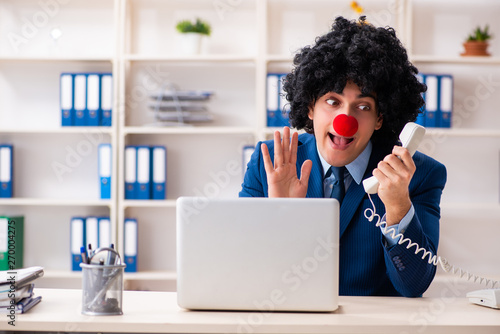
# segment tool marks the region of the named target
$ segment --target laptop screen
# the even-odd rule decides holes
[[[334,311],[338,306],[338,259],[339,215],[338,202],[334,199],[237,198],[233,199],[210,199],[199,197],[180,197],[177,202],[177,290],[178,302],[181,307],[192,309],[295,311]]]

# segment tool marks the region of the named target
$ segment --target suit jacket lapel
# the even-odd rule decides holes
[[[320,198],[324,197],[323,182],[323,172],[320,160],[317,152],[316,143],[314,136],[309,134],[299,136],[299,145],[297,151],[297,172],[300,179],[300,172],[303,162],[308,159],[312,160],[313,164],[308,184],[307,198]],[[362,183],[358,185],[354,180],[349,187],[344,198],[340,211],[340,237],[342,236],[357,210],[366,194]],[[367,168],[364,175],[363,179],[370,177],[374,168],[389,152],[378,149],[374,146]]]
[[[324,197],[323,182],[323,175],[322,166],[317,152],[316,143],[315,139],[313,135],[307,134],[309,135],[303,135],[299,137],[299,145],[297,151],[297,174],[300,179],[300,173],[303,162],[308,159],[312,160],[312,168],[308,184],[308,188],[306,197],[311,198],[320,198]]]
[[[351,222],[355,213],[359,207],[362,201],[366,194],[362,182],[358,185],[354,180],[349,187],[346,193],[341,207],[340,214],[340,238],[342,236],[350,222]],[[387,152],[383,152],[373,147],[373,150],[363,178],[363,180],[371,176],[372,176],[372,172],[378,163],[380,161],[384,158]]]

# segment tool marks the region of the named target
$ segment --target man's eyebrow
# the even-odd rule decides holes
[[[365,94],[361,93],[363,94],[359,94],[357,97],[357,98],[361,98],[368,97],[373,99],[376,100],[376,99],[375,95],[371,93]]]
[[[368,97],[373,99],[376,100],[376,96],[372,93],[368,93],[366,94],[362,93],[356,96],[357,99]],[[341,96],[344,96],[344,93],[342,92],[338,93],[334,91],[331,91],[327,93],[324,95],[331,94],[337,94]]]

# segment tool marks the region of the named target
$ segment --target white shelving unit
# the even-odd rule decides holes
[[[120,89],[121,113],[119,149],[119,165],[123,167],[123,154],[125,145],[137,144],[150,145],[163,145],[167,147],[167,199],[163,201],[141,201],[123,200],[123,170],[118,171],[118,221],[122,222],[125,217],[134,217],[138,219],[139,232],[138,273],[125,276],[132,281],[129,288],[175,290],[175,202],[177,197],[193,195],[236,197],[242,181],[242,146],[255,144],[258,121],[257,105],[259,80],[258,12],[263,3],[259,1],[245,1],[238,4],[234,11],[229,12],[218,10],[211,1],[196,0],[187,2],[147,0],[125,0],[121,2],[122,61],[120,67],[122,82]],[[167,81],[182,90],[209,90],[215,93],[206,106],[214,116],[214,122],[190,127],[162,127],[154,126],[153,110],[148,109],[149,95],[158,91]],[[212,24],[212,33],[201,55],[184,57],[179,51],[179,37],[175,31],[175,24],[182,19],[193,19],[198,17],[208,21]],[[122,234],[122,225],[118,223],[118,235]]]
[[[25,264],[46,266],[45,286],[57,286],[63,281],[79,286],[79,274],[69,271],[69,222],[72,215],[109,215],[113,223],[115,242],[122,251],[124,217],[136,217],[139,224],[138,273],[125,274],[126,287],[133,289],[175,290],[175,201],[180,196],[237,197],[242,181],[242,147],[270,137],[277,128],[266,128],[266,76],[268,72],[290,71],[294,52],[329,30],[335,16],[357,17],[346,0],[260,0],[215,2],[207,0],[76,0],[47,9],[36,0],[0,0],[0,84],[0,142],[13,142],[15,152],[15,199],[0,199],[0,214],[25,214],[26,234]],[[360,2],[370,23],[381,26],[392,26],[408,48],[411,61],[423,72],[452,73],[455,79],[453,128],[449,129],[429,129],[421,150],[445,164],[448,170],[448,182],[443,196],[442,227],[440,253],[457,255],[456,260],[485,274],[499,275],[498,266],[486,267],[486,263],[498,263],[498,245],[487,250],[488,238],[483,243],[485,261],[472,261],[468,253],[470,221],[474,221],[473,230],[486,228],[491,236],[499,234],[499,172],[500,132],[497,100],[500,96],[500,44],[494,39],[490,47],[493,57],[460,57],[462,38],[476,25],[488,22],[493,33],[500,31],[495,15],[500,7],[495,0],[478,0],[471,4],[465,0],[367,0]],[[112,127],[82,128],[61,127],[59,104],[59,73],[70,72],[113,72],[115,95]],[[163,145],[167,147],[167,199],[159,201],[124,200],[124,146],[129,145]],[[155,127],[153,113],[148,107],[151,95],[167,82],[173,82],[180,89],[210,90],[215,93],[208,106],[215,118],[212,123],[190,127]],[[212,23],[212,34],[205,42],[202,55],[185,56],[180,53],[175,25],[180,19],[202,18]],[[111,142],[113,146],[114,186],[111,200],[99,200],[97,176],[97,143]],[[91,151],[60,183],[50,165],[55,161],[64,162],[69,151],[91,142]],[[50,36],[55,28],[63,33],[56,42]],[[13,33],[25,38],[13,45]],[[31,23],[34,27],[32,34],[26,35]],[[493,84],[481,88],[485,81]],[[470,247],[472,254],[480,250]],[[478,170],[472,175],[469,168]]]
[[[443,0],[439,1],[420,0],[409,2],[406,20],[411,27],[407,47],[411,50],[410,57],[421,73],[451,73],[454,78],[454,97],[451,129],[429,129],[426,141],[419,149],[445,164],[448,172],[448,178],[442,199],[439,254],[453,264],[471,272],[488,278],[497,279],[500,275],[499,247],[493,236],[500,234],[499,176],[500,130],[498,124],[500,108],[496,102],[500,96],[500,44],[496,38],[491,41],[489,49],[493,57],[461,57],[463,39],[478,25],[489,24],[492,31],[500,31],[495,15],[500,9],[500,4],[494,1],[480,0],[472,2]],[[463,286],[462,295],[471,290],[485,288],[481,285],[461,280],[438,269],[438,276],[426,294],[430,296],[441,294],[446,287],[455,284]]]
[[[112,190],[111,200],[100,200],[97,174],[97,148],[100,143],[110,143],[116,148],[118,136],[117,113],[113,114],[114,121],[112,127],[62,127],[59,103],[59,77],[61,72],[113,72],[116,86],[118,60],[117,48],[118,0],[76,0],[69,2],[41,2],[34,0],[11,1],[0,0],[0,29],[2,37],[0,41],[0,142],[14,144],[14,198],[0,199],[0,213],[8,215],[25,215],[25,227],[24,266],[44,265],[47,284],[59,286],[81,274],[70,272],[69,237],[69,223],[72,216],[81,215],[109,216],[113,224],[113,241],[116,242],[116,219],[117,209],[116,190]],[[116,166],[118,156],[115,149],[113,153],[113,166]],[[60,35],[54,40],[55,33]]]

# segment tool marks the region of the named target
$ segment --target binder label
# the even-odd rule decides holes
[[[110,177],[111,175],[111,146],[109,145],[101,145],[100,148],[100,156],[101,158],[99,168],[99,173],[101,177]]]

